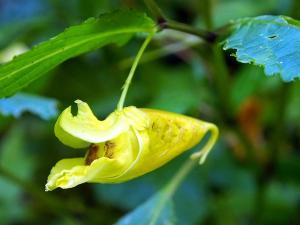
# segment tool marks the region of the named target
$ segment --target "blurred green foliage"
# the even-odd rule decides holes
[[[225,91],[220,92],[216,81],[219,70],[214,54],[208,46],[201,42],[190,48],[184,48],[169,54],[159,54],[140,65],[129,92],[127,104],[142,107],[150,107],[182,113],[214,122],[220,127],[221,136],[217,146],[204,165],[193,170],[175,194],[172,203],[173,212],[168,214],[175,217],[175,224],[184,225],[208,224],[215,225],[248,224],[281,225],[285,224],[298,225],[300,220],[300,159],[299,155],[300,141],[300,82],[282,83],[278,77],[269,78],[263,75],[263,69],[249,65],[237,64],[227,51],[223,57],[229,76],[229,81],[221,84]],[[59,190],[49,193],[44,193],[44,186],[51,167],[60,159],[85,154],[81,151],[72,151],[60,143],[53,135],[54,119],[46,122],[29,113],[18,119],[0,116],[0,224],[105,224],[113,224],[128,213],[143,204],[162,189],[178,170],[190,153],[184,154],[162,168],[135,180],[118,185],[84,184],[69,190]],[[128,72],[127,60],[135,55],[143,38],[137,37],[124,46],[119,47],[112,45],[69,60],[60,65],[43,77],[25,88],[26,92],[55,99],[59,102],[59,108],[63,109],[79,98],[89,103],[99,117],[103,118],[115,108],[122,85]],[[63,31],[65,27],[80,23],[88,18],[110,10],[122,8],[132,8],[148,12],[142,1],[114,1],[75,0],[69,1],[47,0],[0,0],[0,48],[4,48],[16,42],[21,42],[30,47]],[[222,0],[184,1],[159,1],[159,5],[169,17],[195,26],[204,27],[211,23],[215,27],[228,23],[230,19],[267,14],[277,15],[282,14],[300,19],[300,8],[297,0],[270,0],[266,1],[254,0]],[[153,40],[147,52],[162,49],[167,45],[179,42],[164,30],[166,35]],[[226,93],[226,108],[222,103],[220,93]],[[209,2],[212,8],[210,22],[208,16],[210,11],[206,8]]]

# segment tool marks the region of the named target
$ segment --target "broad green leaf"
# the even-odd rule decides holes
[[[133,224],[146,225],[172,225],[176,224],[175,216],[174,214],[172,200],[168,198],[167,187],[156,194],[147,201],[133,211],[122,218],[114,225],[129,225]]]
[[[24,93],[20,93],[8,98],[0,99],[0,114],[4,114],[2,115],[7,116],[13,115],[11,116],[17,117],[21,116],[21,114],[25,112],[29,112],[34,114],[45,120],[48,120],[57,116],[58,112],[57,107],[57,101],[53,99]]]
[[[91,51],[101,47],[105,45],[113,43],[121,45],[128,41],[135,33],[144,32],[154,33],[156,29],[154,22],[149,18],[143,14],[130,10],[125,11],[117,11],[110,13],[103,14],[98,18],[91,18],[79,25],[68,28],[64,32],[53,38],[36,46],[31,50],[17,57],[9,63],[0,66],[0,97],[8,96],[14,93],[30,83],[56,66],[68,59],[83,53]]]
[[[236,57],[239,62],[246,63],[250,63],[264,67],[265,73],[268,77],[279,73],[284,81],[291,81],[300,76],[300,22],[284,16],[260,16],[253,18],[247,18],[236,21],[234,26],[234,30],[230,37],[225,42],[224,50],[231,49],[236,50]]]

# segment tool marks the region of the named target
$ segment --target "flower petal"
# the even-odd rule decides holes
[[[86,148],[91,144],[88,142],[84,141],[81,139],[73,136],[69,133],[62,129],[61,125],[60,127],[60,122],[62,117],[60,115],[55,125],[54,130],[56,137],[64,144],[71,147],[76,149],[79,148]]]
[[[137,157],[135,161],[133,161],[132,166],[117,179],[120,181],[126,181],[142,175],[158,168],[165,164],[180,154],[193,147],[200,142],[208,131],[213,131],[207,143],[203,148],[201,152],[194,153],[192,156],[193,159],[200,159],[200,163],[202,163],[216,141],[218,131],[215,125],[210,123],[182,115],[174,113],[150,109],[138,109],[147,114],[152,124],[148,129],[140,131],[136,131],[136,135],[138,139],[140,147],[139,155]]]
[[[87,165],[85,158],[65,159],[59,161],[53,168],[48,178],[48,181],[46,185],[46,190],[52,190],[58,187],[63,188],[71,188],[83,183],[87,182],[110,183],[117,183],[122,181],[118,178],[128,170],[136,159],[139,154],[139,144],[137,139],[133,130],[124,133],[104,144],[99,145],[99,149],[101,157],[93,160],[90,165]]]
[[[86,147],[87,143],[98,143],[106,141],[111,139],[117,136],[121,133],[129,129],[129,127],[126,121],[123,116],[120,116],[121,112],[116,111],[109,115],[105,120],[101,121],[96,118],[89,107],[86,103],[76,99],[75,103],[77,103],[78,111],[77,115],[72,115],[71,111],[71,107],[69,107],[63,111],[59,118],[55,127],[55,134],[61,142],[69,146],[77,148],[80,147]],[[82,140],[81,143],[78,139]]]
[[[65,189],[74,187],[78,185],[89,181],[96,171],[100,171],[108,165],[110,169],[115,167],[116,160],[112,160],[108,158],[104,157],[97,160],[97,163],[92,163],[93,166],[89,166],[84,164],[84,158],[64,159],[59,161],[52,170],[48,178],[48,181],[46,185],[46,191],[50,191],[58,187]],[[108,170],[110,173],[117,170]]]

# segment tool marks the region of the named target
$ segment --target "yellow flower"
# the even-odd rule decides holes
[[[126,107],[115,111],[108,116],[105,120],[100,121],[96,118],[87,104],[79,100],[76,100],[78,110],[76,115],[72,115],[71,106],[64,110],[57,120],[55,127],[55,134],[62,143],[73,148],[87,148],[88,150],[85,156],[81,158],[73,158],[60,160],[52,169],[46,185],[46,190],[52,190],[58,187],[63,188],[71,188],[85,182],[108,183],[120,183],[137,177],[154,170],[163,165],[175,157],[199,143],[207,132],[211,131],[210,138],[202,151],[192,155],[192,158],[200,158],[200,163],[203,163],[207,155],[217,139],[218,133],[217,127],[213,124],[178,114],[151,109],[139,109],[133,106]]]

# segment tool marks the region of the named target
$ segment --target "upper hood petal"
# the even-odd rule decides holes
[[[98,143],[106,141],[112,139],[117,136],[121,133],[129,129],[129,126],[121,111],[116,111],[110,114],[105,120],[101,121],[96,118],[88,105],[80,100],[76,100],[75,103],[77,103],[78,111],[77,115],[73,115],[71,112],[71,107],[69,107],[62,112],[57,121],[55,127],[55,134],[60,141],[66,145],[77,148],[87,147],[91,143]]]

